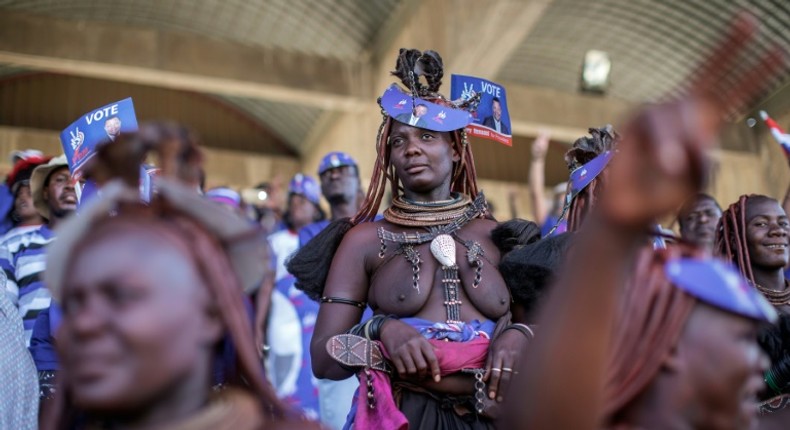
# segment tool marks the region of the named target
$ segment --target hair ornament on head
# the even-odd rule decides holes
[[[394,197],[402,193],[402,186],[395,174],[390,159],[389,136],[394,121],[434,131],[450,133],[451,140],[461,159],[454,166],[451,181],[451,191],[468,195],[473,201],[479,193],[473,157],[464,130],[473,120],[471,112],[475,109],[480,98],[480,94],[469,94],[458,101],[450,101],[438,92],[444,75],[442,60],[438,53],[431,51],[422,52],[412,49],[401,49],[396,64],[396,70],[392,72],[409,90],[405,90],[393,83],[378,100],[383,117],[376,139],[377,156],[367,195],[359,211],[349,222],[353,225],[374,219],[382,202],[388,182]],[[415,119],[416,107],[423,103],[428,110]]]
[[[391,74],[399,78],[408,91],[405,91],[396,84],[392,84],[378,100],[384,114],[406,124],[411,113],[416,113],[417,106],[424,106],[427,110],[426,114],[420,116],[423,120],[413,125],[436,131],[451,131],[464,128],[474,120],[471,113],[476,111],[480,101],[481,94],[473,92],[455,101],[449,100],[439,93],[444,73],[442,58],[437,52],[430,50],[424,52],[414,49],[406,49],[402,48],[399,53],[396,68]],[[424,78],[425,83],[420,79]]]
[[[436,51],[428,50],[424,52],[414,49],[409,49],[401,48],[398,57],[396,64],[396,70],[390,73],[399,78],[415,97],[422,97],[435,98],[439,96],[438,92],[441,85],[444,73],[443,66],[443,61],[441,57]],[[421,75],[425,78],[427,84],[423,84],[420,80]]]

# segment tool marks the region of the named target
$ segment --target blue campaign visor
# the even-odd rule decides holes
[[[667,262],[665,272],[669,280],[677,287],[701,301],[707,304],[744,317],[774,323],[778,317],[776,310],[762,295],[759,291],[749,285],[739,272],[724,262],[713,259],[703,259],[681,258]]]
[[[472,115],[467,111],[437,104],[414,96],[401,90],[397,84],[392,84],[384,93],[379,100],[380,105],[388,115],[399,122],[417,127],[439,132],[448,132],[464,128],[473,121]]]

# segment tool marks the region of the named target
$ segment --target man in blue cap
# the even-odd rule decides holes
[[[331,219],[318,221],[303,228],[299,231],[299,243],[302,247],[328,225],[330,221],[354,216],[358,209],[358,204],[363,196],[357,163],[351,156],[343,152],[336,151],[325,154],[319,166],[318,173],[321,183],[321,192],[330,205]]]
[[[363,197],[358,167],[354,159],[345,152],[334,151],[327,154],[322,158],[318,170],[323,195],[330,205],[331,219],[319,221],[302,228],[299,232],[299,239],[300,247],[304,245],[317,235],[333,221],[343,218],[354,216]],[[341,429],[345,423],[346,416],[350,408],[354,393],[359,384],[354,376],[345,380],[338,381],[326,380],[318,380],[320,415],[321,422],[332,429]]]

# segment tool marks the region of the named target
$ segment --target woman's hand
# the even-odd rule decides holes
[[[439,364],[432,345],[414,328],[396,319],[388,319],[380,329],[380,339],[384,345],[396,370],[401,377],[415,379],[426,379],[431,378],[438,383],[441,379]]]
[[[488,398],[501,403],[504,399],[503,394],[507,392],[508,386],[514,373],[518,367],[518,360],[522,357],[525,352],[528,341],[527,337],[519,331],[514,329],[509,329],[502,332],[491,344],[486,364],[486,373],[483,379],[488,382]]]

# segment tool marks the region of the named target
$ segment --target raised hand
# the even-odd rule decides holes
[[[545,130],[541,130],[538,134],[533,142],[531,151],[532,155],[532,160],[541,160],[545,158],[547,153],[551,136],[549,132]]]
[[[727,116],[731,116],[760,93],[778,70],[783,58],[778,48],[771,51],[746,73],[734,80],[730,74],[740,61],[740,54],[748,48],[755,37],[756,23],[751,15],[741,15],[736,21],[731,32],[694,74],[678,99],[645,108],[636,114],[621,130],[623,138],[618,146],[619,152],[613,159],[607,174],[607,189],[601,203],[602,211],[610,218],[623,225],[642,226],[667,213],[674,210],[701,188],[707,176],[709,165],[706,153],[715,145],[715,139]]]

